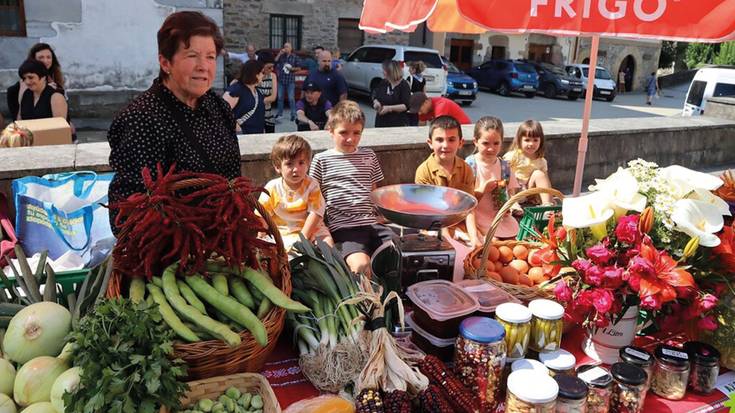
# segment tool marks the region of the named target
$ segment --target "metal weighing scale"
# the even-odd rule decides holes
[[[408,286],[421,281],[437,279],[452,281],[456,256],[455,250],[451,244],[441,238],[441,228],[451,226],[460,222],[477,206],[477,200],[471,195],[453,188],[416,184],[397,184],[378,188],[371,193],[373,203],[397,234],[397,242],[387,242],[376,250],[371,258],[372,273],[384,279],[390,289],[403,293]],[[436,235],[430,235],[425,231],[436,231]]]

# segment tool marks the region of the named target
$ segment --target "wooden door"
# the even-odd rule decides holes
[[[469,70],[472,66],[472,59],[475,41],[470,39],[451,39],[450,46],[450,53],[449,60],[462,70]]]

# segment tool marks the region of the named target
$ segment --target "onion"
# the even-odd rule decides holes
[[[71,326],[71,314],[66,308],[58,304],[50,302],[40,302],[28,306],[18,312],[10,321],[3,342],[3,347],[8,359],[23,364],[36,357],[43,356],[57,356],[65,343],[64,338],[69,333]]]
[[[50,396],[50,401],[58,413],[65,413],[65,409],[63,399],[64,392],[74,393],[79,386],[81,378],[80,379],[81,367],[73,367],[63,373],[57,378],[52,386]]]
[[[19,413],[57,413],[53,406],[50,402],[39,402],[31,405],[27,407]]]
[[[12,395],[13,389],[13,385],[16,374],[16,370],[11,363],[4,359],[0,358],[0,394]],[[1,409],[0,413],[2,413]]]
[[[46,401],[50,401],[50,395],[52,386],[57,378],[64,372],[69,369],[68,365],[64,361],[54,357],[42,356],[33,359],[22,366],[17,372],[14,387],[14,398],[17,404],[21,406],[27,406],[37,402]]]
[[[16,413],[17,411],[15,405],[15,404],[11,398],[6,395],[2,393],[0,393],[0,413]]]

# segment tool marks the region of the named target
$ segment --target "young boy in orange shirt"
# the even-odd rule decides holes
[[[457,154],[463,143],[461,124],[454,118],[450,116],[441,116],[434,119],[430,125],[427,143],[433,152],[416,170],[415,183],[449,187],[460,190],[472,195],[474,191],[475,178],[471,167],[461,158]],[[466,233],[471,246],[479,245],[474,210],[465,219]],[[453,228],[442,228],[442,236],[456,238]]]

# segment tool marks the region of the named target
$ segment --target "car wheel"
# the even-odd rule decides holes
[[[509,86],[506,82],[502,82],[498,88],[498,93],[502,96],[509,96],[510,92],[510,90]]]
[[[567,96],[568,100],[575,101],[577,100],[579,96],[578,94],[573,94],[571,93]]]
[[[557,94],[556,87],[552,84],[548,84],[544,89],[544,96],[547,98],[551,99],[555,98]]]

